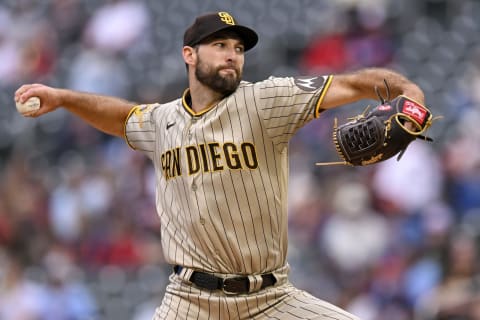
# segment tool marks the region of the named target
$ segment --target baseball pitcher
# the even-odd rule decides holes
[[[156,174],[156,204],[161,224],[161,239],[166,261],[172,265],[172,271],[165,295],[153,317],[159,319],[320,319],[353,320],[357,317],[294,286],[288,279],[287,242],[288,146],[293,135],[307,123],[319,117],[326,110],[362,99],[376,98],[375,88],[383,88],[382,84],[387,80],[391,96],[409,96],[420,105],[425,101],[422,89],[401,75],[386,69],[370,68],[346,74],[299,77],[271,77],[263,81],[252,83],[242,80],[245,53],[256,45],[258,38],[256,31],[239,24],[228,12],[214,12],[197,17],[184,33],[183,59],[186,65],[189,84],[181,97],[168,103],[135,104],[121,99],[32,84],[23,85],[16,91],[15,99],[18,104],[26,103],[31,96],[40,98],[40,108],[27,116],[37,117],[61,106],[103,132],[125,138],[127,145],[151,158]]]

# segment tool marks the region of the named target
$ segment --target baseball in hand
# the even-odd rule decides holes
[[[16,103],[16,107],[19,113],[23,115],[28,115],[36,111],[40,108],[41,103],[39,97],[30,97],[28,100],[23,103],[17,102]]]

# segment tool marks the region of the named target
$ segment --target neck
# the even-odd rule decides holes
[[[198,82],[191,82],[190,85],[191,106],[192,110],[198,113],[208,108],[222,100],[225,97],[221,94]]]

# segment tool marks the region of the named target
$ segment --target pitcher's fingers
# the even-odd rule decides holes
[[[15,95],[15,101],[18,102],[24,103],[28,98],[35,95],[35,92],[31,91],[34,89],[43,86],[40,84],[25,84],[27,85],[23,85],[18,89],[16,90]]]

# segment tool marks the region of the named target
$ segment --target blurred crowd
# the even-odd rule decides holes
[[[14,110],[13,93],[22,83],[38,83],[122,97],[137,102],[165,102],[180,96],[186,86],[186,76],[181,54],[182,34],[195,15],[208,11],[228,11],[260,34],[260,44],[246,56],[245,80],[254,81],[270,76],[334,73],[372,66],[390,67],[407,75],[425,90],[427,103],[435,115],[443,115],[427,133],[434,142],[414,141],[399,162],[393,159],[371,166],[356,168],[344,166],[316,167],[315,162],[337,159],[331,136],[333,118],[346,119],[367,107],[365,102],[326,112],[320,119],[304,127],[291,142],[290,199],[290,250],[291,280],[297,285],[368,320],[480,320],[480,89],[480,2],[473,0],[338,0],[261,0],[223,1],[111,0],[0,0],[0,215],[0,320],[150,319],[161,298],[171,267],[164,264],[154,200],[154,173],[150,162],[141,154],[130,150],[122,139],[108,137],[61,110],[38,119],[23,118]]]

